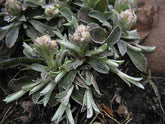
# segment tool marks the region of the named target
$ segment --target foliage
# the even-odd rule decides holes
[[[9,24],[9,25],[0,28],[0,32],[5,32],[0,34],[0,39],[6,37],[6,45],[11,48],[15,43],[19,35],[19,31],[23,30],[29,38],[33,39],[32,44],[23,43],[24,49],[24,53],[26,57],[31,59],[38,58],[46,63],[34,63],[31,65],[25,65],[31,69],[40,73],[40,77],[20,87],[20,90],[15,93],[11,94],[4,99],[5,102],[9,103],[21,97],[28,92],[32,97],[33,102],[37,104],[42,104],[45,106],[51,101],[60,103],[59,107],[51,120],[58,124],[62,116],[66,111],[66,118],[69,123],[74,123],[71,108],[70,99],[72,99],[79,104],[82,105],[82,112],[87,109],[87,118],[91,118],[93,116],[93,112],[99,113],[100,112],[93,98],[92,92],[96,91],[100,96],[101,94],[99,88],[93,74],[93,70],[103,74],[114,73],[120,77],[128,86],[135,85],[140,88],[144,89],[144,86],[140,82],[143,78],[130,76],[120,71],[119,67],[124,61],[119,59],[120,56],[128,55],[139,71],[145,71],[147,66],[146,59],[142,53],[143,51],[150,52],[154,51],[155,47],[147,47],[139,45],[139,40],[140,38],[136,30],[131,30],[131,28],[136,22],[137,18],[135,13],[136,7],[136,0],[83,0],[50,0],[49,2],[42,0],[21,0],[20,8],[12,7],[17,10],[11,12],[6,9],[1,14]],[[10,8],[7,4],[6,2],[6,7]],[[4,64],[1,61],[0,66]]]

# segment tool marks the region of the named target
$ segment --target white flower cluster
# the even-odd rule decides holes
[[[38,37],[35,41],[35,42],[37,45],[41,45],[45,44],[47,46],[51,48],[49,49],[57,49],[58,47],[56,40],[51,40],[50,36],[48,35],[43,35],[45,36]]]
[[[91,39],[90,33],[87,26],[83,25],[79,25],[72,37],[72,40],[76,43],[80,42],[84,42],[88,41],[88,43]]]
[[[52,17],[54,17],[58,15],[59,13],[59,9],[57,8],[53,5],[49,5],[45,7],[45,15]]]
[[[22,6],[20,1],[18,0],[7,0],[5,5],[6,7],[6,11],[10,14],[14,16],[16,16],[20,14],[21,12]]]
[[[136,22],[137,17],[136,16],[134,10],[130,9],[123,11],[119,14],[119,16],[121,19],[125,19],[128,18],[126,19],[130,22],[128,23]]]

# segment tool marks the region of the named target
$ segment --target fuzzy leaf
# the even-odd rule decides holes
[[[118,26],[114,27],[114,28],[106,40],[107,44],[108,44],[108,48],[111,47],[120,40],[122,31],[120,26]]]
[[[94,21],[94,19],[93,19],[88,15],[91,10],[91,9],[87,7],[85,7],[81,8],[78,12],[78,14],[77,14],[79,19],[83,22],[85,23],[89,23]]]
[[[31,68],[36,71],[41,72],[42,72],[46,71],[48,67],[46,66],[40,65],[42,64],[35,63],[31,65]]]
[[[140,39],[139,34],[138,35],[136,28],[135,30],[127,31],[125,32],[127,33],[123,33],[122,36],[123,39],[134,40],[139,40]]]
[[[14,93],[7,96],[3,101],[5,101],[7,103],[11,102],[18,99],[19,98],[23,96],[26,92],[26,91],[21,90],[19,91]]]
[[[72,21],[72,16],[74,16],[73,12],[67,7],[63,7],[65,8],[60,9],[60,13],[69,21]]]
[[[18,26],[15,27],[9,31],[8,35],[7,33],[6,40],[5,41],[8,48],[9,48],[13,47],[17,40],[19,32],[20,27]]]
[[[92,37],[93,42],[100,44],[103,44],[105,42],[107,35],[107,33],[103,28],[99,27],[100,28],[95,28],[90,31],[91,39]]]
[[[50,37],[51,36],[53,35],[53,31],[52,28],[44,24],[39,21],[35,20],[31,20],[29,21],[35,29],[36,30],[42,34],[43,35],[45,35],[49,33]]]
[[[0,27],[0,41],[7,35],[8,31],[9,30],[2,30]]]
[[[92,67],[93,68],[97,71],[101,73],[108,74],[109,72],[109,67],[101,60],[95,58],[91,58],[91,60],[90,58],[88,62]]]
[[[85,56],[91,56],[96,54],[100,54],[100,53],[104,52],[107,47],[107,44],[106,43],[104,44],[97,49],[89,51],[86,51]]]
[[[147,61],[143,54],[132,50],[130,48],[129,50],[128,48],[127,53],[134,64],[140,71],[146,71],[147,65]]]
[[[52,121],[55,121],[55,124],[58,124],[60,120],[60,119],[62,116],[65,110],[66,110],[66,107],[62,102],[54,115],[52,119]]]
[[[125,42],[123,40],[119,40],[119,42],[117,43],[119,51],[122,56],[124,56],[127,51],[127,47]]]
[[[103,12],[107,9],[108,5],[108,0],[101,0],[96,4],[95,9],[100,11]]]
[[[69,105],[66,107],[66,114],[70,124],[74,124],[74,120],[73,117],[72,112]]]
[[[95,8],[99,1],[102,1],[100,0],[84,0],[84,4],[89,7],[94,8]]]
[[[78,73],[74,70],[73,70],[69,72],[62,78],[61,83],[62,83],[62,87],[66,89],[66,88],[70,86],[74,80],[76,76],[76,73]]]
[[[83,96],[80,92],[79,90],[74,90],[71,96],[73,100],[80,104],[81,106],[83,103]]]
[[[100,23],[101,21],[102,25],[107,27],[111,29],[112,27],[108,21],[106,19],[103,14],[99,11],[94,10],[90,12],[89,15],[91,17],[97,19]]]

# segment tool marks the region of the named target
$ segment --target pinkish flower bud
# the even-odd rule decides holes
[[[75,43],[82,42],[89,42],[91,39],[90,33],[87,27],[88,26],[83,25],[79,25],[72,37],[72,38]]]
[[[45,15],[49,16],[50,17],[56,17],[59,13],[59,9],[53,5],[47,5],[45,8]]]
[[[58,47],[57,42],[55,40],[51,40],[50,36],[48,35],[43,35],[45,36],[38,37],[35,41],[35,42],[37,45],[41,45],[45,44],[46,46],[50,47],[51,50],[57,49]]]
[[[22,9],[21,1],[17,0],[7,0],[5,5],[6,7],[6,11],[10,14],[14,16],[20,16]]]

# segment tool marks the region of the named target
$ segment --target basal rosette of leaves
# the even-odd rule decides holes
[[[139,82],[143,79],[140,77],[132,77],[120,71],[119,66],[125,61],[118,58],[121,56],[128,55],[136,67],[141,71],[146,71],[147,63],[142,51],[150,52],[154,51],[155,47],[148,47],[139,45],[139,40],[140,38],[136,30],[131,30],[131,28],[136,22],[137,18],[135,12],[137,10],[136,5],[137,1],[133,0],[75,0],[51,1],[51,5],[46,2],[42,4],[38,1],[25,0],[24,2],[30,7],[38,7],[44,9],[44,15],[34,16],[36,17],[29,22],[38,32],[44,29],[45,33],[40,33],[43,34],[32,38],[34,39],[32,44],[23,43],[24,49],[24,53],[26,57],[31,59],[40,58],[45,61],[43,64],[39,63],[34,63],[31,65],[27,65],[27,67],[40,73],[40,77],[21,87],[19,91],[8,96],[3,100],[8,103],[18,99],[28,92],[32,97],[32,99],[35,104],[42,104],[45,106],[51,101],[59,103],[59,106],[52,119],[55,123],[59,123],[60,120],[64,113],[66,113],[66,118],[69,123],[73,124],[74,120],[72,115],[71,108],[70,99],[72,99],[79,104],[82,105],[81,112],[87,111],[87,118],[91,118],[94,112],[98,113],[100,112],[93,98],[92,93],[96,91],[98,95],[101,95],[99,88],[93,74],[93,70],[103,74],[114,73],[120,77],[127,85],[131,87],[131,84],[135,85],[140,88],[144,89],[144,86]],[[41,22],[34,20],[37,19],[42,19],[46,20],[46,24],[50,24],[51,20],[58,20],[58,25],[54,26],[54,25],[50,28],[43,28]],[[49,34],[51,29],[53,35]],[[8,33],[6,37],[10,34],[7,29]],[[32,36],[34,32],[30,32]],[[61,19],[66,21],[61,22]]]

